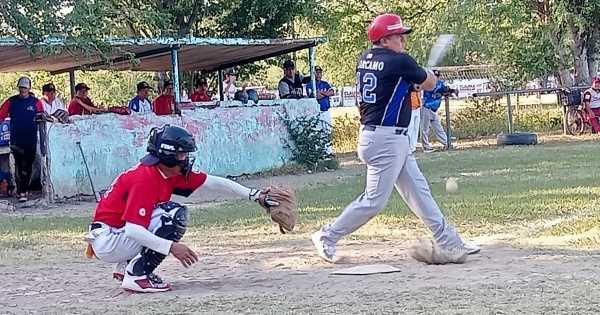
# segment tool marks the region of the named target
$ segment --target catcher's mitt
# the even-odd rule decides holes
[[[293,189],[285,187],[275,187],[271,186],[261,191],[255,190],[251,192],[250,199],[257,201],[267,212],[271,217],[272,221],[278,224],[282,235],[293,230],[297,219],[297,215],[295,211],[297,206],[297,202],[295,193]]]

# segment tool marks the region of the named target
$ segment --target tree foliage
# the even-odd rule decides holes
[[[565,85],[589,83],[590,76],[597,73],[600,51],[600,0],[514,0],[492,1],[464,0],[411,0],[401,1],[367,0],[189,0],[4,0],[0,3],[0,36],[14,37],[29,45],[34,53],[39,53],[33,44],[54,37],[61,37],[68,44],[62,49],[99,55],[106,58],[109,49],[103,40],[110,37],[152,37],[171,36],[275,38],[286,37],[326,36],[330,41],[318,49],[317,62],[326,69],[327,78],[338,85],[354,83],[356,57],[370,45],[366,38],[366,28],[373,17],[383,12],[395,12],[403,16],[405,23],[415,29],[409,37],[408,50],[419,62],[424,63],[435,38],[442,33],[456,34],[456,43],[441,65],[494,64],[502,66],[503,74],[516,87],[531,79],[555,75]],[[263,78],[267,67],[281,62],[277,60],[249,67],[242,72],[245,76],[260,72]],[[305,54],[297,54],[302,68],[306,62]]]
[[[518,86],[531,79],[554,75],[560,78],[563,85],[584,84],[589,83],[589,78],[598,71],[600,36],[600,0],[521,0],[487,1],[470,0],[448,1],[444,0],[396,1],[333,0],[328,2],[328,13],[318,17],[315,23],[331,40],[320,54],[320,61],[331,69],[339,84],[353,81],[355,63],[359,53],[368,46],[366,31],[369,21],[378,14],[385,12],[394,12],[403,16],[405,23],[413,27],[414,31],[409,37],[408,50],[419,62],[424,62],[437,34],[452,33],[456,35],[456,43],[442,65],[491,64],[502,65],[502,74],[513,85]],[[573,81],[571,73],[575,74]]]

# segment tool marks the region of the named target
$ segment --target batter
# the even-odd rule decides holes
[[[465,255],[477,253],[480,249],[476,246],[465,244],[453,226],[448,224],[432,196],[427,182],[422,174],[410,149],[407,129],[411,119],[411,109],[409,93],[410,87],[416,84],[425,90],[431,90],[435,87],[437,79],[431,71],[420,67],[412,57],[405,52],[406,35],[413,31],[408,27],[404,26],[400,16],[393,14],[384,14],[375,18],[368,29],[368,37],[374,47],[362,53],[357,66],[357,83],[360,100],[359,104],[361,127],[357,152],[360,158],[367,166],[366,188],[360,196],[345,208],[339,217],[312,235],[312,240],[320,257],[330,263],[336,262],[336,243],[342,238],[352,233],[365,224],[385,207],[394,187],[413,212],[426,224],[433,234],[434,240],[453,262],[464,261]]]

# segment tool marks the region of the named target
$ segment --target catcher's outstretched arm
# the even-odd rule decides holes
[[[205,182],[199,189],[203,190],[203,189],[221,193],[234,196],[239,196],[240,198],[247,199],[251,196],[252,192],[257,190],[248,188],[235,182],[228,179],[216,176],[208,175],[208,176]]]

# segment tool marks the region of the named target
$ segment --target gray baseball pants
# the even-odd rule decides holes
[[[341,214],[334,222],[323,227],[322,231],[324,240],[335,243],[345,236],[350,234],[365,224],[385,207],[392,192],[395,187],[412,212],[420,218],[431,231],[436,242],[442,247],[451,248],[465,244],[452,225],[448,224],[432,196],[427,182],[420,170],[414,156],[409,149],[409,140],[405,133],[398,135],[398,128],[377,126],[374,131],[365,130],[361,125],[361,131],[359,137],[358,153],[359,157],[367,166],[366,188],[362,194],[345,208]]]
[[[447,146],[447,136],[441,124],[440,118],[437,113],[426,107],[422,106],[421,109],[421,138],[424,151],[425,150],[433,149],[429,140],[429,131],[431,127],[433,127],[434,133],[438,141],[445,147]]]

